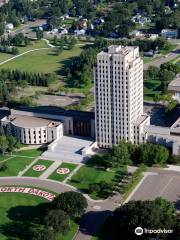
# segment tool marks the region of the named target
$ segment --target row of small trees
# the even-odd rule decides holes
[[[157,165],[162,165],[166,163],[169,158],[169,151],[165,146],[154,144],[149,143],[137,145],[133,145],[132,143],[123,141],[119,141],[121,142],[117,145],[114,145],[110,151],[109,153],[105,154],[102,156],[96,156],[94,157],[97,164],[100,165],[107,167],[117,167],[123,165],[129,165],[133,163],[136,164],[144,164],[148,166]]]
[[[28,82],[30,85],[37,86],[48,86],[55,78],[55,74],[50,73],[48,74],[40,73],[36,73],[26,72],[19,70],[1,69],[0,72],[0,78],[6,82],[10,81],[14,81],[18,82],[23,80],[24,81]]]

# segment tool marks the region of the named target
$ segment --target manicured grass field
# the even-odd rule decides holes
[[[14,155],[21,156],[33,157],[34,158],[40,156],[42,154],[42,150],[38,149],[30,149],[28,150],[22,150],[14,153]]]
[[[0,69],[4,68],[13,69],[19,69],[24,71],[33,72],[37,72],[50,73],[55,72],[56,74],[60,74],[63,70],[63,68],[69,64],[71,58],[80,54],[81,50],[82,50],[80,46],[76,46],[71,50],[65,50],[58,56],[53,53],[53,49],[41,50],[29,53],[22,56],[4,64],[0,67]]]
[[[67,174],[58,174],[56,171],[52,173],[49,177],[49,179],[51,179],[62,182],[67,176],[68,178],[68,176],[77,166],[76,164],[68,163],[63,162],[58,168],[67,168],[71,171]]]
[[[35,196],[19,193],[0,193],[0,240],[5,240],[26,239],[30,239],[28,235],[28,231],[31,226],[32,226],[33,222],[36,222],[36,216],[38,217],[42,215],[43,208],[37,205],[47,202],[46,201],[46,200],[42,198]],[[71,220],[71,228],[67,235],[64,236],[60,235],[58,240],[72,240],[74,236],[78,229],[78,225],[75,221]]]
[[[45,200],[39,197],[28,195],[17,193],[0,193],[0,240],[4,240],[13,239],[11,240],[19,239],[23,239],[18,237],[23,236],[26,231],[26,221],[31,218],[34,214],[38,214],[37,210],[39,209],[34,207],[38,205],[46,201]]]
[[[17,176],[20,171],[21,171],[28,165],[33,161],[33,158],[22,157],[16,156],[17,157],[12,157],[12,158],[5,162],[6,163],[8,167],[5,171],[1,172],[0,173],[0,177],[7,176]]]
[[[39,177],[44,172],[49,168],[47,167],[49,167],[55,162],[48,160],[43,160],[41,159],[37,161],[28,171],[24,173],[24,176],[35,177]],[[34,166],[37,165],[42,165],[46,166],[46,169],[43,171],[35,171],[33,170],[33,166]]]
[[[74,186],[80,190],[84,191],[85,193],[89,193],[89,188],[90,184],[94,183],[98,183],[102,181],[104,181],[108,183],[115,183],[120,182],[123,176],[123,174],[125,171],[124,167],[121,168],[123,169],[113,169],[113,171],[107,171],[100,168],[98,168],[91,166],[87,166],[83,165],[79,170],[71,179],[68,183]],[[89,195],[93,198],[99,198],[98,192],[97,194],[96,192]]]

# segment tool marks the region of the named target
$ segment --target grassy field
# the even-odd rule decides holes
[[[45,160],[39,159],[28,171],[24,173],[24,176],[33,177],[39,177],[44,172],[49,168],[47,167],[50,167],[54,162],[49,160]],[[46,169],[43,171],[35,171],[33,170],[33,166],[34,166],[37,165],[42,165],[46,166]]]
[[[11,157],[10,155],[0,155],[0,162],[1,162],[8,159],[8,158],[12,158]]]
[[[174,51],[178,46],[178,44],[172,44],[169,49],[165,50],[161,50],[160,53],[164,55],[166,55],[172,51]]]
[[[0,69],[4,68],[17,69],[23,70],[29,72],[34,72],[51,73],[53,72],[59,75],[61,75],[63,71],[63,68],[69,64],[71,58],[80,54],[81,50],[82,50],[80,46],[76,46],[71,50],[65,50],[58,56],[53,53],[53,49],[41,50],[29,53],[22,56],[4,64],[0,66]]]
[[[145,100],[151,100],[149,101],[153,100],[154,96],[157,94],[161,94],[161,91],[159,90],[158,89],[160,85],[160,81],[157,79],[158,80],[154,80],[144,81],[144,96]]]
[[[68,181],[68,183],[72,185],[86,193],[89,193],[89,188],[90,184],[94,183],[98,183],[102,181],[104,181],[108,183],[115,183],[120,182],[122,178],[125,171],[124,167],[117,169],[112,170],[114,171],[107,171],[100,168],[97,168],[92,166],[88,166],[84,165],[79,170],[74,176],[72,176],[71,180]],[[90,194],[91,197],[96,199],[101,197],[99,195],[97,192]]]
[[[68,163],[63,162],[58,168],[61,167],[59,168],[63,167],[61,168],[67,168],[71,171],[67,174],[58,174],[56,171],[52,173],[49,177],[49,179],[51,179],[62,182],[67,176],[68,178],[68,176],[77,166],[76,164]]]
[[[39,197],[25,194],[17,193],[0,193],[0,207],[1,205],[0,212],[0,240],[4,240],[27,239],[31,239],[27,237],[29,228],[31,227],[36,220],[36,215],[37,217],[41,216],[43,210],[44,209],[37,205],[47,202],[43,199]],[[72,240],[78,228],[78,224],[75,221],[71,220],[71,229],[66,236],[64,236],[60,235],[59,240]]]
[[[33,158],[22,157],[16,156],[17,157],[12,157],[12,158],[6,161],[6,163],[8,167],[5,171],[1,172],[0,173],[0,177],[9,176],[17,176],[20,171],[21,171],[28,165],[33,161]]]
[[[45,41],[41,40],[42,41],[38,41],[30,42],[32,43],[28,46],[26,47],[18,47],[19,50],[19,54],[23,53],[30,50],[41,48],[47,48],[49,47]],[[15,56],[15,55],[12,54],[0,53],[0,62],[2,62]]]
[[[22,150],[15,153],[14,154],[18,156],[21,156],[34,157],[32,158],[40,156],[42,154],[42,150],[38,149],[30,149],[28,150]]]
[[[38,208],[34,207],[41,203],[45,202],[45,200],[41,198],[35,196],[25,195],[18,193],[0,193],[0,207],[1,205],[0,212],[0,240],[4,240],[13,239],[11,240],[19,239],[23,239],[21,238],[26,232],[26,224],[29,219],[34,215],[32,214],[38,214]]]

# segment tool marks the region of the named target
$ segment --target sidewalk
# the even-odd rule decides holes
[[[30,164],[26,166],[24,170],[23,170],[18,173],[18,177],[19,177],[23,176],[25,172],[31,168],[35,163],[36,162],[38,161],[39,157],[39,156],[35,158]]]
[[[59,167],[57,166],[61,166],[59,165],[63,162],[61,161],[55,161],[43,174],[38,178],[42,179],[46,179]]]

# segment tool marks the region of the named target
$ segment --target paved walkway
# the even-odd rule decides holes
[[[35,160],[31,162],[24,170],[19,172],[18,176],[23,176],[25,172],[31,168],[35,163],[36,162],[38,161],[39,157],[38,155],[38,157],[34,159]]]
[[[71,179],[72,176],[79,170],[82,165],[83,164],[79,164],[69,175],[67,178],[64,178],[66,179],[62,182],[65,183],[70,179]]]
[[[63,161],[55,161],[39,178],[42,179],[47,179],[59,166],[62,162]]]

